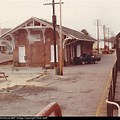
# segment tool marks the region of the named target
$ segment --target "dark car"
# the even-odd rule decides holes
[[[89,54],[84,54],[86,55],[81,55],[79,61],[80,59],[80,63],[82,64],[86,64],[95,63],[93,64],[97,63],[99,63],[97,62],[101,60],[101,57],[96,55],[96,56]]]
[[[101,57],[96,55],[95,56],[90,54],[84,54],[79,57],[74,57],[73,61],[75,65],[76,63],[76,65],[79,64],[86,64],[95,63],[93,64],[97,63],[99,63],[97,62],[101,60]]]

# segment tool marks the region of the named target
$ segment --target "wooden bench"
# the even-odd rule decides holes
[[[7,77],[4,72],[0,72],[0,78],[5,78],[6,82],[7,80],[8,75]]]

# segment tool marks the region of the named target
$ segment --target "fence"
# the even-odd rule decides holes
[[[108,99],[106,99],[107,105],[107,116],[113,116],[113,110],[115,109],[115,105],[116,106],[118,107],[118,111],[119,109],[119,107],[117,105],[118,104],[114,102],[115,94],[116,83],[117,75],[117,63],[116,60],[113,66],[111,74],[109,87],[108,94]]]

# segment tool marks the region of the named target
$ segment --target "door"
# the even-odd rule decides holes
[[[18,47],[20,48],[18,50],[19,58],[19,63],[25,63],[26,62],[25,59],[25,55],[26,57],[25,52],[25,47],[26,46],[22,45]]]

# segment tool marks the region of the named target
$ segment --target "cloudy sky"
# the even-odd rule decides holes
[[[62,6],[62,25],[76,30],[81,31],[82,29],[86,29],[92,36],[96,37],[97,32],[96,31],[96,24],[97,18],[99,21],[101,26],[100,27],[100,33],[102,37],[102,25],[105,25],[110,28],[110,31],[116,35],[120,30],[120,18],[119,14],[120,8],[120,0],[63,0],[61,1],[65,3]],[[52,6],[50,5],[42,5],[45,3],[50,3],[53,1],[51,0],[0,0],[0,25],[2,28],[7,27],[15,27],[23,22],[28,19],[35,16],[36,17],[44,19],[50,21],[52,21]],[[55,5],[55,12],[57,16],[57,24],[59,24],[59,5]],[[55,2],[59,2],[59,0],[55,0]]]

